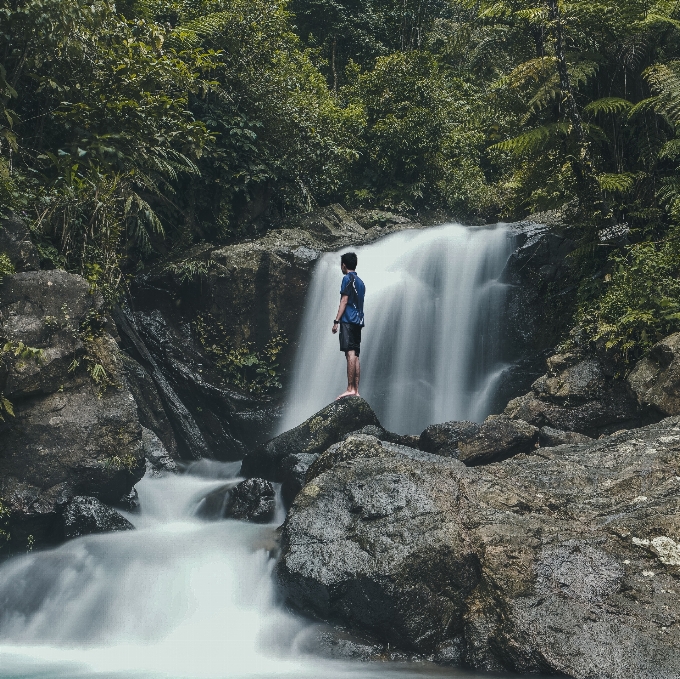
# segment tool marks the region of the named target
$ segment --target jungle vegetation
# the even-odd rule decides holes
[[[662,0],[279,0],[0,0],[0,206],[20,213],[29,224],[45,263],[82,273],[112,301],[123,291],[126,278],[148,264],[202,241],[225,243],[254,237],[284,216],[333,202],[406,211],[437,209],[466,222],[520,219],[532,213],[561,210],[579,247],[572,255],[572,304],[567,311],[592,340],[628,364],[664,335],[680,328],[680,6]]]

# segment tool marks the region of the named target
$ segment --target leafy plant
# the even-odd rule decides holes
[[[199,315],[194,324],[199,339],[207,354],[212,358],[225,381],[251,393],[262,394],[281,388],[278,356],[289,340],[280,332],[269,340],[260,351],[256,351],[252,342],[244,343],[237,347],[233,347],[223,325],[210,316]]]

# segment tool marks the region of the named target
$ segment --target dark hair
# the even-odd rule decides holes
[[[348,270],[355,270],[357,265],[357,257],[356,253],[352,252],[347,252],[349,253],[344,253],[341,257],[341,263],[345,265]]]

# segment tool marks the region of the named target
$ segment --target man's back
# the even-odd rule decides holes
[[[340,292],[341,296],[348,295],[348,303],[340,320],[344,323],[350,323],[362,326],[364,325],[364,308],[365,286],[363,282],[354,271],[350,271],[343,276]]]

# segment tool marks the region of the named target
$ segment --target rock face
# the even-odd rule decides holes
[[[125,518],[115,510],[105,505],[95,498],[83,496],[76,496],[69,501],[63,514],[64,538],[69,539],[89,534],[126,530],[131,530],[135,527]]]
[[[203,343],[196,324],[202,320],[212,328],[218,328],[225,350],[251,345],[252,350],[261,350],[269,340],[280,333],[289,340],[277,360],[282,374],[291,363],[308,287],[317,260],[321,254],[347,245],[367,243],[397,230],[422,226],[390,213],[371,211],[354,216],[336,204],[305,215],[294,217],[257,240],[225,246],[197,245],[179,260],[170,261],[137,277],[131,282],[129,308],[115,318],[126,349],[150,378],[159,396],[161,411],[152,398],[139,399],[139,391],[149,394],[148,380],[141,374],[139,388],[133,375],[129,378],[139,404],[142,423],[154,431],[174,456],[175,451],[160,423],[170,421],[181,458],[211,457],[232,460],[242,459],[246,449],[257,447],[271,436],[280,415],[280,391],[266,396],[244,393],[230,385]]]
[[[680,457],[680,417],[583,444],[544,448],[497,463],[471,468],[456,460],[389,444],[367,436],[351,437],[322,454],[308,471],[307,483],[293,503],[282,531],[282,556],[276,572],[283,592],[292,606],[324,620],[343,625],[404,650],[440,660],[460,660],[477,670],[554,673],[577,678],[627,679],[670,678],[680,675],[680,591],[676,586],[680,571],[680,502],[678,464]]]
[[[291,501],[303,483],[307,469],[319,454],[351,432],[369,425],[380,427],[377,417],[365,400],[358,397],[348,397],[332,403],[301,424],[269,441],[245,456],[242,463],[241,474],[249,477],[258,476],[277,482],[284,482],[284,500]]]
[[[453,421],[444,423],[430,425],[422,432],[419,438],[419,448],[426,452],[441,455],[448,457],[458,458],[458,445],[461,440],[465,440],[473,437],[479,434],[480,430],[479,424],[467,421]]]
[[[274,520],[276,513],[276,498],[274,488],[270,482],[259,478],[253,478],[241,482],[235,485],[227,484],[213,491],[205,497],[203,502],[199,508],[198,513],[202,518],[215,519],[230,518],[251,521],[257,523],[268,523]]]
[[[583,358],[576,353],[552,355],[548,360],[548,372],[533,383],[531,392],[510,401],[503,413],[511,419],[521,419],[539,428],[546,426],[556,429],[581,433],[591,437],[607,434],[626,428],[633,428],[659,419],[637,404],[636,400],[628,391],[624,382],[614,379],[612,370],[598,358]]]
[[[649,356],[639,361],[635,368],[627,378],[628,383],[642,406],[652,407],[665,415],[680,415],[680,333],[676,333],[662,340],[651,349]]]
[[[8,344],[0,374],[0,390],[13,406],[14,417],[3,411],[4,422],[0,426],[0,501],[9,512],[10,547],[24,548],[30,535],[35,545],[60,539],[62,510],[73,496],[90,496],[113,505],[128,493],[145,472],[136,404],[125,383],[120,353],[107,328],[109,323],[101,311],[101,300],[90,293],[90,285],[83,278],[61,271],[37,271],[19,273],[5,278],[0,288],[0,332],[3,344]]]
[[[169,454],[160,440],[152,430],[142,426],[142,447],[146,462],[146,471],[153,476],[161,476],[166,473],[178,473],[178,468],[177,463]]]

